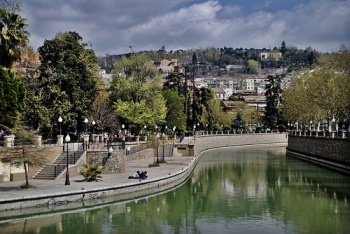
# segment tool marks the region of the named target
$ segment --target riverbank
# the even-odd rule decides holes
[[[23,208],[56,206],[64,204],[71,204],[76,203],[76,205],[83,201],[94,200],[103,197],[119,197],[119,199],[130,199],[146,192],[151,193],[161,192],[177,185],[186,180],[192,171],[196,163],[196,157],[189,157],[184,156],[180,157],[170,157],[165,159],[167,163],[162,164],[158,167],[149,167],[154,161],[154,157],[127,161],[125,173],[115,174],[104,174],[101,182],[84,182],[82,176],[70,177],[70,185],[65,185],[65,177],[55,180],[30,180],[30,184],[34,185],[34,188],[26,189],[20,189],[20,185],[25,181],[19,181],[4,183],[0,184],[0,210],[5,211],[22,210]],[[128,179],[128,176],[132,175],[137,171],[148,171],[149,177],[145,180]]]

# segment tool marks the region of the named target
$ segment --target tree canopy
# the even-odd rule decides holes
[[[0,118],[0,122],[5,125],[9,126],[13,126],[18,118],[19,115],[25,106],[25,100],[26,95],[25,88],[23,84],[19,79],[15,77],[13,73],[6,69],[0,66],[0,114],[1,112]]]
[[[124,124],[135,124],[141,127],[145,125],[152,126],[161,125],[165,122],[166,112],[166,106],[165,101],[161,93],[161,89],[160,74],[153,65],[152,61],[146,55],[134,55],[129,58],[124,57],[119,61],[115,63],[113,72],[114,76],[110,86],[110,99],[113,104],[115,111]]]
[[[26,29],[27,25],[24,18],[23,18],[18,14],[14,12],[8,11],[0,7],[0,65],[1,65],[7,68],[11,68],[13,63],[20,58],[21,54],[21,50],[27,46],[28,41],[29,33]]]
[[[327,63],[322,67],[318,67],[312,70],[307,70],[302,72],[293,80],[290,88],[283,93],[283,111],[285,114],[286,119],[292,122],[298,122],[309,123],[309,121],[318,121],[335,118],[336,121],[343,121],[344,118],[349,119],[350,117],[350,70],[349,68],[350,54],[348,50],[345,49],[341,51],[327,56],[326,59]]]
[[[97,59],[92,49],[86,49],[87,44],[82,42],[82,38],[77,32],[67,32],[63,33],[59,33],[51,40],[45,40],[44,45],[38,48],[41,64],[39,68],[40,74],[37,84],[32,89],[33,95],[33,99],[36,100],[36,104],[32,104],[32,109],[36,109],[37,104],[45,114],[46,119],[42,119],[41,127],[48,132],[52,133],[57,130],[58,121],[57,120],[60,115],[63,119],[63,129],[75,135],[85,127],[83,121],[86,117],[91,120],[93,103],[99,91]],[[28,113],[28,119],[41,119],[40,113]]]

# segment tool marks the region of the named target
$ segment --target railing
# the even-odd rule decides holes
[[[329,132],[328,130],[324,131],[317,131],[301,130],[295,131],[297,130],[290,130],[288,131],[289,135],[300,136],[310,137],[314,137],[323,138],[321,137],[328,138],[349,139],[350,141],[350,135],[349,131],[344,130],[336,131]]]
[[[131,154],[144,150],[148,148],[148,145],[147,144],[144,144],[140,145],[132,147],[126,149],[126,155]]]
[[[83,142],[82,144],[79,145],[77,150],[72,152],[69,155],[69,149],[70,148],[66,147],[66,151],[68,152],[68,155],[64,155],[66,156],[58,162],[55,166],[54,169],[54,174],[56,178],[66,167],[68,171],[67,164],[67,156],[68,156],[68,164],[72,164],[69,160],[73,155],[73,163],[74,165],[83,154],[86,150],[86,145],[85,147]],[[63,154],[65,151],[65,147],[63,147]]]

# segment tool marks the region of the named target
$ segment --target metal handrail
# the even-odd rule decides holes
[[[54,169],[54,173],[55,177],[63,171],[67,166],[67,155],[64,155],[66,156],[57,163],[57,164],[55,163]],[[78,159],[82,156],[85,151],[84,148],[84,143],[83,143],[79,145],[77,150],[72,153],[68,154],[68,159],[69,157],[69,156],[73,155],[73,159],[74,163],[76,163]],[[81,152],[80,154],[76,155],[76,152]],[[63,152],[65,152],[64,150],[64,146],[63,148]],[[67,146],[67,151],[69,150]],[[79,157],[76,157],[77,156]]]

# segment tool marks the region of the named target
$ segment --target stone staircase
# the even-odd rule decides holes
[[[65,171],[66,171],[67,165],[67,148],[51,163],[53,164],[48,164],[43,167],[34,175],[33,179],[55,180],[57,178]],[[74,147],[68,147],[68,165],[74,165],[86,151],[83,149],[83,145],[79,145],[77,149],[74,149]]]

